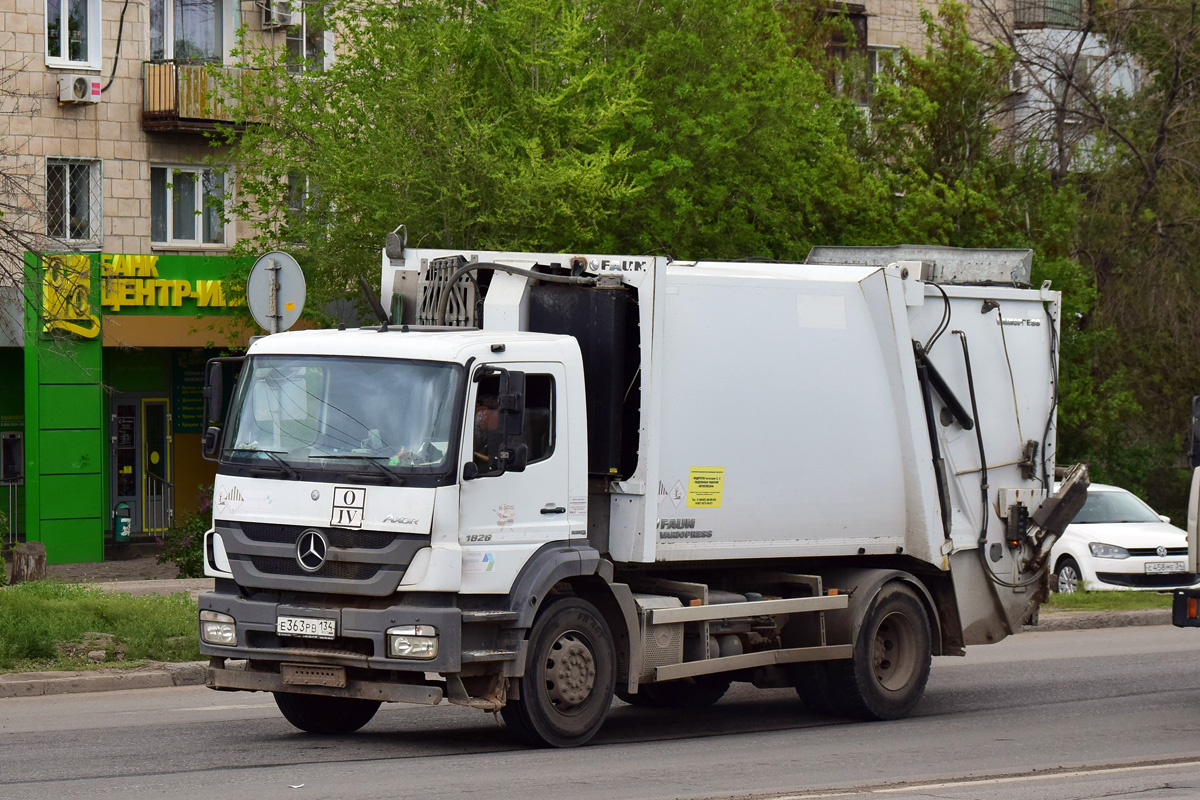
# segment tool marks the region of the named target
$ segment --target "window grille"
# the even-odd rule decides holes
[[[99,248],[101,241],[101,224],[103,217],[103,199],[101,173],[101,161],[90,159],[53,158],[46,161],[46,215],[47,235],[73,248]]]

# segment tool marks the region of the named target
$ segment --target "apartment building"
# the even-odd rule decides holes
[[[8,379],[0,382],[0,488],[8,489],[7,537],[44,541],[51,563],[101,560],[116,539],[148,540],[196,506],[201,488],[210,483],[215,470],[200,457],[202,367],[207,357],[244,344],[250,332],[232,323],[223,287],[231,274],[245,274],[250,262],[230,257],[231,246],[248,231],[222,215],[222,199],[236,185],[236,173],[225,169],[206,135],[229,120],[213,99],[209,65],[236,71],[233,56],[239,29],[294,51],[298,69],[321,68],[320,59],[302,66],[303,57],[322,53],[328,37],[310,22],[302,5],[231,0],[0,0],[0,65],[9,95],[0,123],[4,170],[26,182],[28,195],[4,199],[26,211],[22,222],[36,237],[38,255],[7,252],[7,273],[0,278],[0,368]]]

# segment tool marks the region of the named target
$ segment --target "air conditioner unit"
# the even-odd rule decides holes
[[[262,29],[267,30],[290,27],[298,22],[296,18],[297,14],[289,0],[261,0],[257,4],[262,12]]]
[[[92,104],[101,102],[101,76],[70,74],[63,74],[58,77],[59,99],[60,104]]]
[[[1024,70],[1019,67],[1013,70],[1009,76],[1009,88],[1012,93],[1023,93],[1026,89],[1026,76]]]

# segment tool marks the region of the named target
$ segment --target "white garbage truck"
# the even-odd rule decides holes
[[[379,323],[362,328],[284,332],[255,340],[243,359],[214,359],[207,370],[205,453],[218,463],[204,565],[216,588],[200,597],[199,634],[212,689],[270,691],[286,719],[305,732],[349,734],[370,720],[382,702],[464,705],[500,714],[513,736],[536,745],[583,745],[601,729],[614,699],[664,710],[715,703],[734,681],[794,689],[811,712],[875,719],[903,718],[923,696],[933,656],[963,654],[965,646],[998,641],[1019,630],[1046,594],[1048,549],[1084,500],[1085,469],[1054,470],[1060,296],[1047,285],[1030,288],[1031,252],[928,247],[816,248],[805,263],[676,261],[663,257],[412,249],[394,235],[383,252],[381,297],[371,299]]]

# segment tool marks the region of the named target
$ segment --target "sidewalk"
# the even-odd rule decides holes
[[[122,689],[142,689],[204,684],[206,661],[179,663],[156,663],[128,669],[114,668],[69,672],[41,672],[0,674],[0,698],[24,697]],[[133,595],[188,593],[194,598],[213,587],[213,579],[177,579],[174,564],[158,564],[153,556],[91,564],[54,565],[47,568],[48,576],[64,582],[93,584],[105,591],[125,592]],[[1021,632],[1041,632],[1171,624],[1171,612],[1168,608],[1144,611],[1091,612],[1042,611],[1037,626],[1024,626]]]

